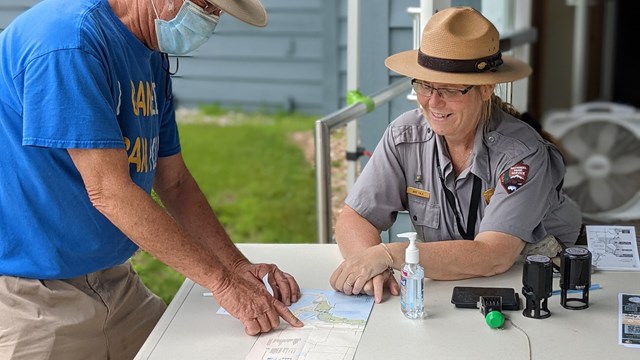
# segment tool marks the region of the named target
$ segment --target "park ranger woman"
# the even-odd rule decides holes
[[[494,94],[496,84],[509,82],[529,76],[532,69],[523,62],[500,53],[499,34],[491,22],[473,8],[457,7],[442,10],[432,16],[423,31],[420,49],[393,54],[384,62],[388,68],[411,79],[419,107],[401,115],[391,123],[347,198],[336,224],[335,237],[345,260],[335,271],[329,280],[334,288],[347,294],[367,293],[375,295],[377,302],[381,301],[383,289],[388,288],[392,294],[398,294],[398,285],[388,269],[401,267],[406,243],[381,244],[379,233],[394,224],[398,211],[407,211],[420,241],[420,262],[425,269],[425,276],[433,279],[450,280],[494,275],[507,271],[523,251],[555,256],[563,244],[575,244],[581,225],[581,210],[561,191],[565,168],[561,152],[530,126],[517,118],[518,113]]]

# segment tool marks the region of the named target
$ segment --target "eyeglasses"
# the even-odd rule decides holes
[[[428,97],[431,97],[434,91],[438,92],[439,97],[446,101],[461,101],[464,95],[475,86],[471,85],[463,89],[443,88],[437,88],[428,83],[422,82],[416,79],[412,79],[411,83],[415,92],[420,95]]]

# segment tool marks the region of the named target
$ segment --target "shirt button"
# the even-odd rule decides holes
[[[430,128],[429,129],[428,127],[427,132],[429,135],[432,131],[432,129]]]
[[[416,215],[415,215],[412,217],[414,221],[417,221],[418,219]]]
[[[494,143],[495,141],[495,137],[493,136],[489,136],[488,140],[490,143]]]

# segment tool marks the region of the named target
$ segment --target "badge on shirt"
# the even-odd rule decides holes
[[[528,176],[529,166],[525,164],[521,161],[513,166],[508,170],[503,173],[502,178],[502,184],[506,191],[510,194],[518,189],[525,184]]]
[[[410,194],[419,197],[423,198],[428,199],[430,198],[430,194],[428,191],[412,187],[407,187],[407,194]]]
[[[493,195],[495,191],[495,188],[490,188],[483,192],[483,197],[487,205],[490,203],[490,200]]]

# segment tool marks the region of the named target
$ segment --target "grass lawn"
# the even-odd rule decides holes
[[[295,115],[279,115],[225,113],[214,107],[202,108],[202,113],[190,113],[179,117],[179,127],[183,154],[186,163],[211,205],[234,242],[265,243],[310,243],[316,240],[315,189],[315,173],[311,164],[305,160],[302,149],[291,141],[292,134],[303,131],[312,137],[314,117]],[[156,260],[147,253],[140,252],[131,260],[145,284],[168,303],[173,297],[184,277]]]

